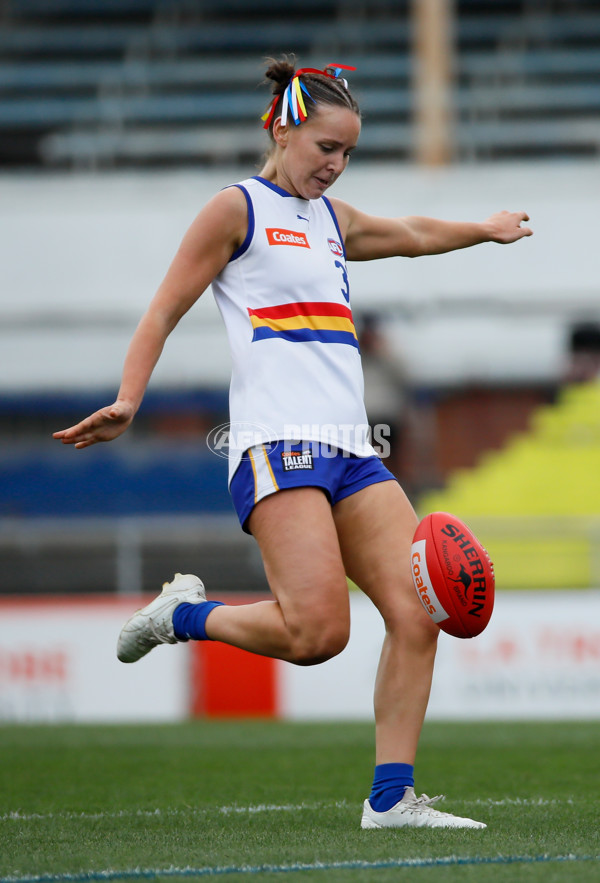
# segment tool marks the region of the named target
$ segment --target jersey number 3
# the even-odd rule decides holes
[[[350,299],[349,282],[346,267],[343,263],[336,259],[335,264],[337,268],[341,269],[344,286],[341,291],[346,301],[348,304]]]

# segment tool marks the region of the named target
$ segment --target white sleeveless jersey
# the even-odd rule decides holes
[[[275,440],[320,441],[360,456],[372,456],[367,417],[363,401],[363,379],[357,337],[350,306],[344,247],[332,204],[324,197],[311,201],[295,197],[263,178],[255,177],[236,184],[244,192],[248,207],[248,231],[243,243],[211,285],[227,329],[233,362],[230,397],[229,473],[231,479],[245,450],[254,445]]]

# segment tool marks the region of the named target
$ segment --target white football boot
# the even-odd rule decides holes
[[[117,646],[117,655],[120,662],[129,663],[137,661],[158,645],[166,643],[173,644],[179,642],[174,633],[172,618],[175,608],[183,602],[195,604],[206,602],[205,587],[197,576],[190,574],[184,575],[177,573],[172,582],[164,583],[161,593],[149,604],[135,613],[125,624],[119,636]]]
[[[487,828],[486,824],[467,818],[460,817],[434,809],[433,804],[442,799],[442,795],[431,798],[424,794],[417,798],[413,787],[407,787],[402,800],[385,812],[377,812],[372,809],[369,800],[365,800],[360,828],[366,829],[412,827],[447,828],[475,828],[480,829]]]

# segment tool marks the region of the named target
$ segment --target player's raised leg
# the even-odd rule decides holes
[[[267,497],[257,504],[250,518],[250,527],[261,549],[267,577],[274,599],[243,605],[218,605],[205,599],[203,584],[195,577],[177,578],[165,587],[157,599],[130,619],[120,634],[118,654],[122,661],[135,661],[159,643],[171,643],[192,638],[218,640],[255,653],[305,665],[321,662],[340,652],[347,643],[350,625],[349,601],[344,567],[330,504],[322,490],[312,487],[282,490]]]
[[[329,501],[323,491],[313,486],[283,490],[268,496],[258,503],[251,514],[249,526],[260,548],[269,585],[275,600],[248,605],[221,607],[214,611],[207,622],[207,636],[263,655],[272,656],[300,664],[318,663],[339,653],[347,643],[350,626],[350,616],[347,583],[336,530]]]

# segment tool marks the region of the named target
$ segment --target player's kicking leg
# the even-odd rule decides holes
[[[439,628],[427,616],[413,588],[410,572],[410,547],[417,521],[414,510],[396,481],[384,481],[367,487],[337,503],[333,510],[346,571],[375,604],[385,620],[386,632],[376,680],[374,701],[376,724],[376,766],[373,788],[369,799],[365,801],[362,820],[362,828],[403,827],[459,827],[484,828],[483,823],[441,812],[432,805],[440,798],[416,797],[414,790],[414,766],[417,748],[429,697]]]

